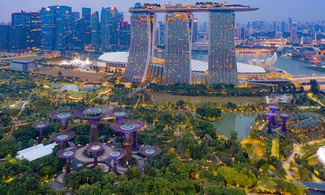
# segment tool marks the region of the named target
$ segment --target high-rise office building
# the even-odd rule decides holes
[[[208,69],[209,75],[209,79],[208,81],[210,85],[219,83],[230,84],[237,84],[237,66],[235,54],[234,33],[235,16],[234,12],[228,11],[218,12],[210,11],[209,16],[210,27],[209,30],[209,65]]]
[[[73,21],[72,26],[72,35],[73,33],[72,39],[73,43],[72,41],[73,50],[78,51],[83,51],[87,45],[89,45],[91,42],[91,20],[90,22],[91,16],[91,9],[89,8],[82,8],[82,18]]]
[[[11,27],[9,33],[9,49],[13,51],[24,50],[28,48],[28,44],[30,36],[28,30],[29,30],[30,22],[30,16],[28,13],[21,11],[22,12],[12,13],[11,16]]]
[[[10,26],[8,25],[0,25],[0,51],[7,51],[9,48],[9,34]]]
[[[174,83],[187,83],[191,84],[191,59],[192,21],[192,14],[185,12],[168,12],[166,16],[167,30],[166,36],[165,63],[163,75],[163,83],[169,84]]]
[[[121,50],[128,50],[130,45],[131,28],[130,24],[127,22],[121,22],[119,23],[118,34],[119,32],[118,41],[119,39],[118,48]]]
[[[72,21],[74,21],[80,19],[80,12],[74,12],[70,13],[72,14]]]
[[[124,79],[131,81],[140,82],[144,82],[146,78],[150,63],[152,62],[153,56],[153,46],[155,35],[156,15],[151,13],[143,12],[144,13],[138,12],[140,13],[131,13],[131,40],[129,52],[129,56],[127,66],[123,76]]]
[[[110,8],[110,7],[106,8],[103,8],[101,14],[101,35],[102,49],[107,51],[113,49],[117,48],[118,44],[118,26],[121,21],[123,21],[123,14],[118,12],[118,10],[114,7]]]
[[[194,43],[198,41],[198,19],[194,18],[193,21],[193,32],[192,39],[192,43]]]
[[[91,15],[91,45],[95,50],[99,50],[101,45],[101,38],[100,27],[99,18],[99,14],[97,11]]]
[[[67,50],[71,49],[72,37],[72,20],[71,7],[65,6],[51,6],[47,8],[42,8],[41,13],[41,27],[42,31],[41,36],[41,44],[42,50],[46,51],[50,51],[57,50],[64,52]]]
[[[89,45],[91,42],[91,8],[82,8],[82,17],[84,25],[84,43],[85,45]]]

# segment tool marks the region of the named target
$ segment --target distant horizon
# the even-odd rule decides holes
[[[246,0],[230,0],[228,4],[241,4],[259,8],[259,11],[236,13],[236,23],[242,23],[242,24],[253,21],[266,21],[270,22],[277,21],[277,22],[288,21],[288,17],[292,17],[294,22],[300,23],[325,21],[325,15],[323,11],[325,4],[325,0],[313,0],[313,2],[290,0]],[[147,3],[155,3],[164,4],[168,1],[158,0],[153,1],[151,0],[146,1],[132,0],[122,0],[118,1],[94,0],[90,1],[84,0],[28,0],[12,0],[4,2],[0,8],[0,23],[11,23],[11,12],[19,12],[22,10],[26,12],[38,12],[42,7],[46,7],[56,5],[64,5],[72,7],[72,10],[80,12],[82,7],[88,7],[92,9],[92,12],[98,11],[100,12],[102,7],[116,7],[119,11],[124,13],[124,17],[126,21],[130,21],[128,9],[133,6],[136,2]],[[196,0],[178,0],[170,2],[173,4],[180,3],[185,5],[190,4],[195,4]],[[207,16],[199,14],[193,15],[200,20],[207,17]],[[220,3],[222,1],[216,1]]]

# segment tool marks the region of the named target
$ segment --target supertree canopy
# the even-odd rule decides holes
[[[139,153],[143,155],[148,157],[149,159],[149,163],[151,166],[151,157],[160,153],[161,151],[161,149],[159,148],[160,147],[147,145],[139,149]]]
[[[117,118],[120,123],[122,123],[123,118],[124,118],[130,115],[132,112],[131,110],[127,110],[117,109],[119,110],[114,110],[112,113],[113,116]]]
[[[77,148],[69,148],[64,150],[60,150],[55,154],[60,158],[65,158],[67,160],[66,167],[66,172],[64,173],[69,174],[71,170],[70,168],[71,160],[74,156]]]
[[[112,112],[111,109],[104,108],[100,107],[92,107],[88,108],[76,111],[75,114],[81,118],[82,118],[89,121],[90,127],[90,138],[89,142],[91,143],[94,142],[98,142],[98,122],[103,118],[107,116]]]
[[[117,149],[112,149],[114,150],[110,153],[109,157],[113,158],[113,171],[116,175],[117,173],[118,175],[117,168],[118,159],[123,158],[126,154],[127,153],[124,149],[116,148]]]
[[[127,152],[126,159],[127,163],[130,163],[132,158],[131,146],[133,142],[136,146],[137,144],[137,136],[136,132],[140,130],[145,127],[145,123],[141,121],[133,120],[127,120],[122,123],[118,122],[111,123],[111,125],[110,125],[113,130],[124,134],[124,143],[123,143]],[[132,138],[132,133],[133,135],[133,141]]]
[[[67,129],[67,123],[70,119],[74,117],[73,111],[68,110],[68,111],[57,112],[53,112],[48,115],[53,119],[59,120],[60,122],[60,131],[66,131]]]
[[[93,142],[95,143],[90,143],[87,148],[87,150],[89,150],[94,153],[94,167],[97,166],[98,162],[98,153],[103,150],[104,150],[104,147],[102,143],[98,142]]]
[[[66,131],[65,132],[61,132],[53,134],[50,136],[50,140],[57,142],[60,142],[61,146],[61,150],[64,150],[65,146],[69,140],[73,139],[75,137],[75,133],[74,132]]]
[[[43,129],[49,126],[50,124],[50,122],[48,121],[38,121],[31,126],[34,128],[40,129],[39,130],[39,135],[38,144],[41,143],[41,142],[43,138]]]

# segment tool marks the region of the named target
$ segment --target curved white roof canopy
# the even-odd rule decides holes
[[[105,53],[98,58],[98,60],[106,62],[125,63],[125,65],[128,61],[129,52],[108,52],[110,53]],[[266,73],[265,69],[263,67],[237,62],[237,72],[242,74],[246,73],[247,74],[262,74]],[[192,68],[192,72],[204,72],[208,71],[208,62],[197,60],[192,59],[191,62]]]
[[[318,149],[316,154],[317,154],[318,159],[321,163],[325,165],[325,145],[323,146]]]

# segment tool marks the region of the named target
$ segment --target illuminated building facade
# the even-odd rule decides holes
[[[123,76],[124,79],[131,81],[140,82],[144,82],[146,78],[149,67],[153,57],[153,46],[155,34],[156,15],[144,12],[143,13],[133,13],[131,16],[131,40],[129,52],[129,56],[128,60],[127,67]]]
[[[166,41],[165,62],[165,66],[163,76],[163,83],[169,84],[176,83],[191,83],[191,67],[190,63],[191,57],[191,45],[192,23],[192,14],[185,12],[168,12],[166,16],[167,26]]]
[[[192,78],[191,61],[191,57],[192,41],[197,41],[197,21],[193,26],[192,12],[205,12],[209,13],[210,20],[209,31],[209,57],[208,80],[209,85],[218,83],[231,84],[237,84],[237,67],[235,55],[234,28],[235,17],[234,12],[241,11],[253,11],[258,9],[242,5],[221,5],[217,3],[200,4],[183,6],[184,5],[169,5],[163,6],[156,4],[146,4],[142,5],[138,3],[135,7],[128,9],[131,13],[131,39],[130,54],[124,75],[124,79],[129,81],[142,82],[153,77],[157,78],[157,82],[161,81],[166,84],[183,83],[193,84],[192,79],[199,80],[194,82],[203,83],[207,80],[200,75]],[[160,63],[154,63],[153,56],[153,46],[155,42],[155,35],[156,29],[155,27],[156,13],[166,13],[165,54],[165,62],[162,66]],[[153,75],[161,75],[161,70],[163,70],[162,78]]]
[[[130,45],[130,40],[131,34],[130,36],[131,31],[131,27],[129,23],[122,21],[124,22],[120,22],[119,25],[118,30],[119,28],[118,35],[118,46],[120,50],[128,50]]]
[[[100,47],[101,40],[100,37],[100,27],[99,18],[99,14],[97,11],[91,15],[91,46],[96,50],[98,50]]]
[[[83,51],[85,48],[85,46],[89,45],[91,41],[91,24],[90,20],[91,14],[91,9],[89,8],[82,8],[82,18],[77,20],[73,21],[72,25],[73,31],[72,29],[73,36],[72,40],[73,40],[72,46],[73,44],[73,50],[78,51]]]
[[[41,47],[43,51],[52,51],[54,50],[65,51],[71,48],[72,33],[71,20],[72,20],[71,7],[65,6],[49,6],[51,7],[41,9]]]
[[[208,68],[209,75],[209,79],[208,81],[209,85],[214,84],[220,83],[229,84],[237,84],[237,66],[235,54],[234,33],[234,28],[235,16],[233,11],[226,11],[220,12],[210,11],[209,15],[210,19],[209,38],[209,70]]]
[[[7,51],[9,46],[9,34],[10,26],[8,25],[0,25],[0,51]]]
[[[106,8],[103,8],[101,14],[101,33],[102,49],[105,51],[111,50],[117,48],[118,44],[118,27],[119,23],[123,20],[123,14],[119,12],[118,11],[115,7],[110,7]]]

